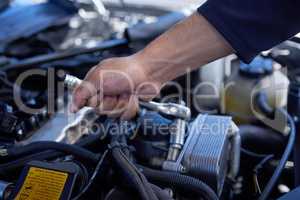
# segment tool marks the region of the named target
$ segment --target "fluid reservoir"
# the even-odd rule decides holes
[[[232,61],[232,73],[225,82],[221,96],[221,112],[224,114],[231,115],[237,124],[242,124],[254,122],[261,118],[259,115],[259,111],[255,102],[255,98],[258,93],[261,92],[265,93],[269,105],[273,108],[284,107],[287,103],[287,98],[289,81],[285,74],[281,71],[281,67],[270,59],[265,58],[258,56],[248,65],[237,60]]]

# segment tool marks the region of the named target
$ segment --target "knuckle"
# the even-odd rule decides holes
[[[97,65],[95,65],[99,67],[100,66],[112,65],[111,64],[114,60],[114,58],[109,58],[104,60],[103,60]]]

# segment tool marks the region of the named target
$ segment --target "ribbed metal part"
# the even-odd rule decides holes
[[[216,192],[221,193],[223,186],[228,167],[228,163],[230,151],[230,134],[229,129],[231,125],[231,118],[229,117],[207,115],[207,116],[200,115],[196,119],[192,124],[190,128],[189,134],[193,136],[190,140],[185,153],[181,164],[185,167],[186,173],[197,177],[202,180],[205,180]]]

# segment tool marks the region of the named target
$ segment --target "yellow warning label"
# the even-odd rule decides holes
[[[68,175],[67,173],[60,172],[41,168],[31,167],[20,190],[15,199],[16,200],[59,200],[64,188]]]

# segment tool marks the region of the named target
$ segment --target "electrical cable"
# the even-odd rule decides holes
[[[258,176],[259,170],[263,168],[263,165],[273,158],[274,156],[275,155],[272,154],[268,155],[264,158],[255,166],[253,170],[254,174],[254,180],[256,187],[258,193],[260,194],[261,192],[260,185],[258,180]]]
[[[268,156],[272,154],[261,154],[253,152],[244,148],[241,148],[241,153],[243,153],[248,156],[252,157],[261,158],[266,158],[264,157]]]
[[[267,156],[259,162],[255,167],[253,171],[257,174],[259,170],[263,167],[263,165],[269,161],[270,160],[274,158],[274,154],[273,156],[272,154]]]
[[[290,130],[288,142],[286,146],[285,150],[271,178],[268,182],[261,194],[261,195],[259,198],[259,200],[264,200],[268,199],[268,198],[280,176],[285,166],[286,162],[287,162],[292,151],[294,146],[296,133],[295,124],[292,118],[284,109],[280,108],[278,110],[284,115],[285,115],[290,126]]]
[[[258,177],[255,173],[253,177],[254,179],[254,181],[256,193],[261,194],[261,189],[258,179]]]

